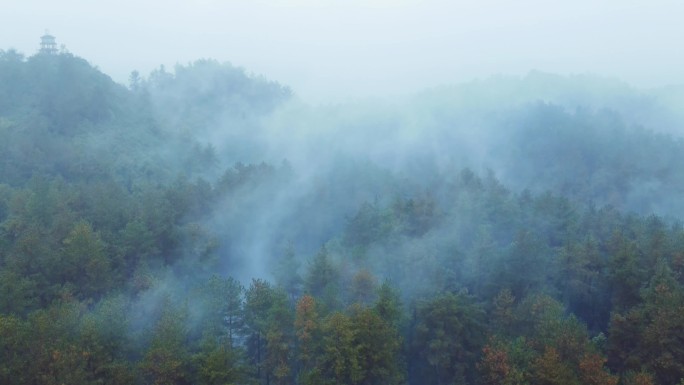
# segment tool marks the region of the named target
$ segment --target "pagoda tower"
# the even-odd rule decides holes
[[[45,33],[41,38],[40,48],[39,53],[53,55],[58,53],[56,42],[54,36],[50,35],[47,29]]]

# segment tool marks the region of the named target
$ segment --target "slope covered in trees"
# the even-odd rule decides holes
[[[133,73],[129,88],[117,84],[82,59],[69,54],[24,56],[12,51],[0,52],[0,384],[47,384],[675,384],[684,379],[684,230],[677,198],[684,188],[678,167],[684,145],[673,132],[679,117],[668,106],[676,97],[644,93],[616,83],[533,74],[522,80],[501,79],[434,91],[397,103],[309,107],[296,100],[289,89],[226,64],[202,60],[167,72],[163,67],[146,77]]]

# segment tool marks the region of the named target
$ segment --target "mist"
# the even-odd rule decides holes
[[[682,35],[678,15],[684,11],[680,2],[659,0],[648,4],[628,4],[616,1],[601,2],[579,1],[557,4],[533,0],[513,3],[493,0],[475,3],[440,1],[327,1],[323,3],[297,0],[279,1],[255,1],[135,2],[127,0],[113,4],[94,4],[77,0],[54,3],[32,0],[5,4],[0,21],[0,46],[30,54],[37,50],[36,36],[47,29],[71,52],[87,58],[118,82],[126,85],[131,71],[150,72],[162,63],[171,69],[177,62],[184,65],[201,58],[213,58],[223,62],[229,61],[289,85],[308,103],[336,102],[357,98],[407,95],[429,87],[460,83],[497,74],[523,76],[532,70],[568,75],[589,73],[618,78],[640,87],[655,87],[684,82],[679,64],[683,55],[676,47],[676,36]]]
[[[683,83],[680,52],[671,43],[680,33],[680,4],[664,1],[648,5],[576,2],[569,4],[483,2],[477,5],[436,1],[309,2],[297,1],[130,3],[126,0],[114,6],[68,1],[58,5],[32,1],[7,5],[0,19],[0,383],[215,384],[423,384],[540,383],[671,384],[684,378],[681,332],[684,328],[684,203]],[[45,26],[57,38],[57,49],[36,52]]]

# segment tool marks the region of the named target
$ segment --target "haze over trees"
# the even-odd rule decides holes
[[[681,89],[642,91],[611,79],[558,76],[534,72],[523,78],[497,78],[433,90],[400,100],[317,106],[304,105],[289,88],[226,63],[204,60],[144,75],[133,73],[128,87],[116,83],[85,60],[68,53],[29,56],[0,50],[0,384],[678,384],[684,377],[684,207],[679,199],[684,191]]]

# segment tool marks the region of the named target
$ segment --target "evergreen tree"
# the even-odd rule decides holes
[[[339,308],[339,293],[340,275],[330,259],[327,248],[323,246],[313,259],[309,267],[305,282],[305,292],[320,300],[322,306],[325,312]]]
[[[416,381],[419,377],[427,384],[435,384],[466,383],[473,380],[474,367],[479,352],[484,343],[484,314],[481,308],[473,302],[472,298],[466,294],[445,293],[431,300],[419,303],[416,308],[416,322],[412,329],[411,353],[410,358],[413,368],[411,381]]]

